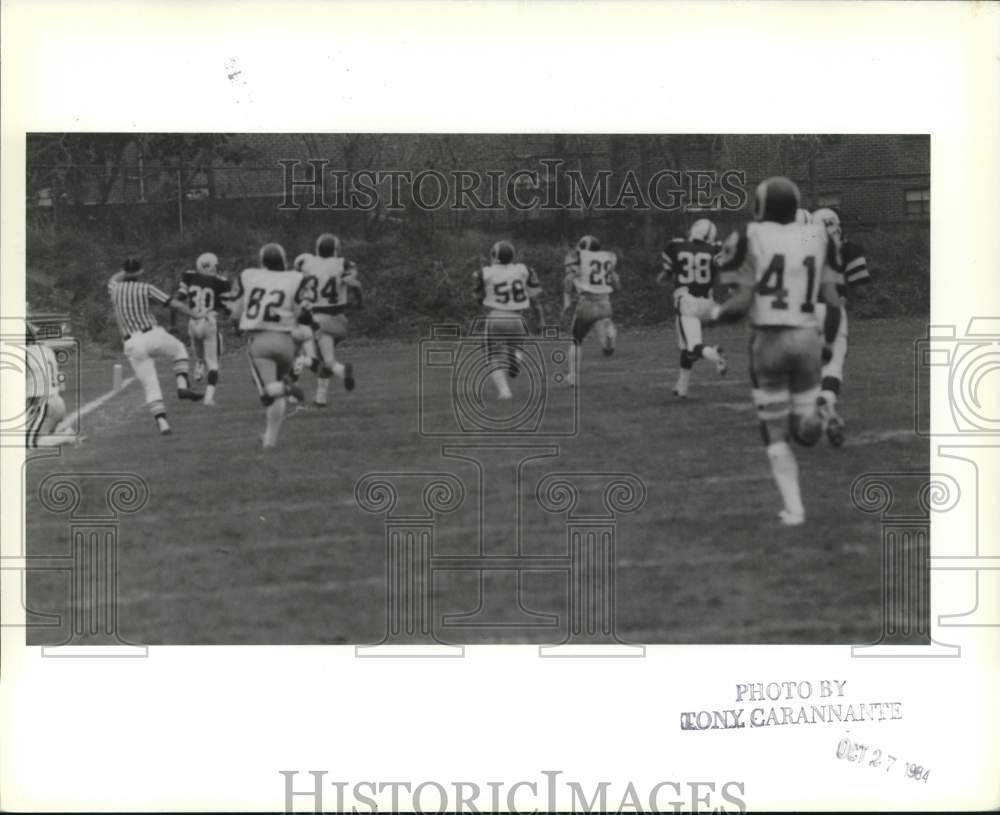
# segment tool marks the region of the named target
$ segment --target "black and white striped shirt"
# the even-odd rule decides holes
[[[171,297],[154,285],[140,281],[118,279],[112,278],[107,286],[120,332],[126,338],[134,333],[148,330],[156,326],[157,322],[150,309],[150,299],[163,305],[170,302]]]

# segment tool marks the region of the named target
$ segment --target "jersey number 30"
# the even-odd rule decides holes
[[[263,321],[268,322],[281,322],[281,315],[274,310],[281,308],[285,299],[285,293],[280,290],[270,291],[271,297],[267,303],[263,304],[263,298],[269,293],[266,289],[256,287],[251,290],[247,301],[246,316],[251,319],[256,319],[263,305],[264,309]]]

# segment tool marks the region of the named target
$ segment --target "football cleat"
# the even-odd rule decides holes
[[[688,235],[688,240],[693,241],[699,241],[711,244],[716,243],[717,231],[716,227],[712,221],[706,218],[702,218],[695,221],[689,230]]]
[[[778,514],[783,526],[799,526],[805,523],[805,517],[804,513],[793,513],[786,509],[782,509]]]
[[[331,233],[324,233],[317,238],[315,248],[315,253],[319,258],[340,257],[341,245],[340,239],[335,235]]]
[[[720,376],[726,376],[728,369],[728,364],[723,352],[722,346],[717,348],[718,357],[715,362],[716,370]]]
[[[673,394],[679,398],[686,399],[688,395],[687,390],[682,388],[682,387],[678,385],[673,388]]]
[[[287,268],[287,257],[283,248],[280,244],[274,243],[267,243],[261,249],[259,253],[261,268],[274,271],[285,271]]]
[[[200,255],[196,261],[196,267],[197,271],[206,274],[216,274],[218,266],[218,259],[216,255],[210,252],[207,252]]]
[[[838,448],[844,444],[845,438],[845,426],[843,420],[836,412],[832,412],[826,423],[826,434],[829,442],[833,447]]]
[[[193,391],[187,388],[182,388],[177,391],[178,398],[197,402],[202,400],[204,397],[204,393]]]
[[[505,265],[513,261],[515,252],[512,244],[507,241],[497,241],[491,248],[491,260],[494,264]]]
[[[355,387],[355,381],[353,369],[353,365],[350,363],[344,363],[344,386],[347,391],[353,391]]]
[[[795,221],[797,211],[800,207],[801,196],[797,185],[786,177],[776,176],[765,179],[759,184],[755,192],[754,205],[754,220],[759,221],[772,221],[781,224],[789,224]]]

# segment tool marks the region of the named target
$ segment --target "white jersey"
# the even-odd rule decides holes
[[[506,311],[520,311],[528,308],[530,299],[541,290],[534,272],[525,265],[520,263],[491,265],[482,269],[481,274],[483,289],[483,305],[490,309]]]
[[[836,282],[837,256],[836,246],[821,224],[782,224],[767,221],[750,223],[743,230],[730,236],[720,255],[720,267],[736,274],[731,280],[753,285],[754,295],[749,315],[752,325],[796,327],[817,324],[816,305],[821,283]]]
[[[351,279],[356,276],[357,272],[353,264],[340,257],[312,257],[304,265],[302,271],[305,275],[316,278],[316,308],[320,310],[346,306],[348,299],[348,289],[347,280]]]
[[[579,262],[575,270],[574,285],[578,292],[586,292],[599,295],[610,294],[613,290],[610,281],[616,271],[617,257],[612,251],[601,251],[579,250]]]
[[[57,360],[52,349],[42,344],[31,343],[25,346],[26,362],[25,398],[45,398],[59,393],[59,373]]]
[[[298,271],[277,271],[255,268],[249,268],[242,271],[238,279],[238,289],[233,299],[241,301],[240,329],[246,331],[268,331],[291,332],[296,326],[300,306],[315,299],[315,278],[308,278]]]

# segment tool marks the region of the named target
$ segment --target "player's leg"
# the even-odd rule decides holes
[[[571,341],[568,352],[567,373],[566,383],[572,386],[576,384],[582,356],[582,344],[594,323],[591,317],[589,304],[581,300],[576,303],[571,329]]]
[[[695,358],[689,349],[685,328],[679,313],[676,318],[676,330],[680,355],[678,377],[673,389],[673,394],[681,398],[686,398],[688,394],[691,372]]]
[[[188,351],[184,343],[158,326],[151,331],[139,336],[146,338],[147,353],[151,357],[165,357],[171,359],[176,382],[178,398],[196,401],[201,400],[205,394],[192,391],[190,387],[189,369],[190,367]]]
[[[207,369],[206,382],[206,387],[204,395],[204,404],[211,406],[215,404],[214,397],[219,378],[219,356],[220,334],[215,320],[210,318],[206,321],[208,325],[206,329],[207,333],[202,342],[203,348],[203,358]]]
[[[503,400],[511,399],[512,395],[507,376],[507,371],[510,356],[513,352],[509,344],[509,340],[513,335],[510,324],[510,320],[504,316],[491,316],[486,319],[486,349],[490,371],[489,375],[497,389],[498,397]]]
[[[821,390],[818,399],[818,405],[830,444],[838,448],[844,441],[844,422],[837,409],[837,405],[848,348],[848,336],[846,312],[842,309],[838,332],[831,349],[832,353],[831,358],[822,368]]]
[[[57,392],[49,395],[46,404],[43,418],[35,440],[34,447],[55,447],[73,443],[81,439],[70,429],[59,430],[59,425],[66,416],[66,407],[62,396]]]
[[[261,438],[263,447],[267,449],[275,446],[285,415],[287,385],[283,377],[290,369],[293,362],[294,346],[291,337],[273,332],[261,332],[251,335],[248,345],[248,355],[252,377],[260,399],[266,410],[266,421],[265,432]]]
[[[612,317],[610,297],[603,297],[595,305],[595,331],[604,356],[611,356],[614,352],[617,333]]]
[[[200,382],[204,378],[205,372],[204,354],[205,324],[206,320],[193,318],[188,320],[188,333],[191,349],[191,356],[195,361],[194,380]]]
[[[37,396],[26,399],[25,444],[27,448],[38,448],[38,439],[45,421],[48,401],[46,396]]]
[[[317,388],[315,398],[315,405],[326,406],[330,381],[335,374],[337,363],[335,359],[335,345],[333,336],[325,331],[318,331],[316,339],[316,343],[320,361],[320,365],[317,374]]]
[[[125,352],[135,375],[143,388],[145,401],[154,419],[161,434],[169,434],[171,430],[166,417],[166,411],[154,361],[148,352],[146,339],[152,331],[145,334],[134,335],[125,344]]]
[[[772,475],[783,503],[779,516],[784,525],[798,525],[804,522],[805,512],[802,502],[797,461],[789,441],[789,418],[791,414],[791,395],[788,383],[787,365],[784,359],[782,330],[770,331],[755,331],[751,340],[750,361],[750,373],[754,403]]]
[[[790,431],[793,439],[802,446],[810,447],[816,444],[823,432],[824,422],[818,404],[820,388],[822,339],[812,328],[799,328],[783,331],[785,355],[789,362],[789,384],[791,399]]]
[[[707,318],[711,310],[712,302],[707,298],[698,298],[688,295],[683,295],[679,301],[679,320],[682,326],[687,349],[693,357],[692,364],[699,359],[704,358],[714,363],[720,375],[725,375],[728,368],[721,347],[703,344],[702,321]]]

